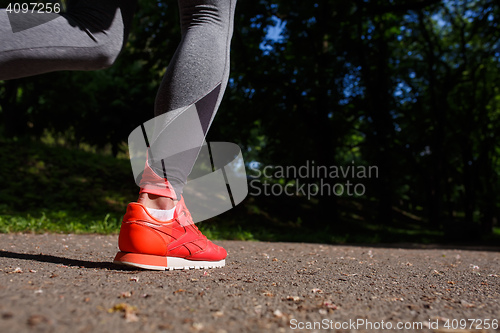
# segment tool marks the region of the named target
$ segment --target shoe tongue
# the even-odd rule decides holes
[[[190,220],[188,216],[184,214],[181,214],[177,219],[179,222],[179,224],[185,227],[190,226],[195,224]]]
[[[183,198],[181,198],[181,200],[177,203],[176,208],[174,214],[174,219],[178,220],[180,225],[184,227],[192,228],[196,233],[206,238],[197,227],[194,222],[189,219],[189,212],[186,206],[185,205]]]
[[[190,221],[188,216],[181,205],[180,206],[178,202],[176,209],[174,213],[174,219],[177,219],[182,226],[188,226],[192,224],[192,222]]]
[[[174,215],[174,219],[177,218],[182,215],[182,207],[178,202],[175,208]]]

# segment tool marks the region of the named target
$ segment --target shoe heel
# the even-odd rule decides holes
[[[123,252],[119,251],[115,257],[113,262],[116,264],[120,264],[140,268],[154,270],[165,270],[167,267],[167,258],[165,257],[153,255],[133,253]]]

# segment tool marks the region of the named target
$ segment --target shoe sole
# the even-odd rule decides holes
[[[164,257],[152,255],[132,253],[122,252],[118,252],[114,259],[114,263],[133,267],[151,270],[173,270],[206,269],[224,267],[225,265],[225,260],[215,261],[197,261],[174,257]]]

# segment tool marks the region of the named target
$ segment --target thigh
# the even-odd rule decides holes
[[[5,10],[0,10],[0,76],[0,80],[12,79],[61,70],[95,70],[108,67],[114,62],[124,44],[124,38],[131,20],[131,10],[136,0],[108,0],[104,1],[90,0],[69,1],[68,12],[60,14],[19,14],[13,15],[7,14]]]
[[[91,34],[105,33],[105,27],[110,27],[116,12],[116,7],[108,6],[107,11],[100,11],[100,8],[93,8],[89,5],[85,6],[79,6],[80,1],[77,1],[71,8],[67,13],[7,13],[5,9],[0,10],[0,29],[2,33],[0,36],[0,52],[2,52],[32,48],[45,48],[61,46],[76,47],[89,47],[94,45],[94,41]],[[93,11],[102,14],[89,19],[88,16],[93,16]]]

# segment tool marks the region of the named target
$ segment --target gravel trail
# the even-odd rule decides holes
[[[117,236],[42,234],[0,234],[0,332],[121,332],[327,332],[500,332],[500,248],[468,248],[456,249],[437,246],[420,247],[416,246],[386,247],[324,245],[320,244],[217,241],[229,252],[226,267],[217,269],[161,272],[130,269],[110,263],[117,250]],[[409,329],[398,329],[400,325]]]

